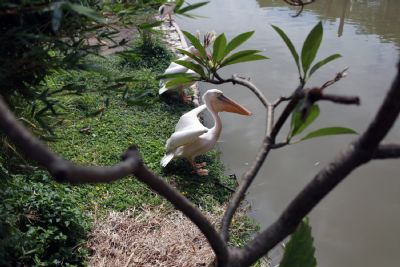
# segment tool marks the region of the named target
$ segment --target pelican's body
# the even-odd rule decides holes
[[[182,115],[175,128],[175,131],[167,141],[166,146],[166,153],[161,162],[161,164],[164,168],[173,158],[178,157],[186,158],[196,170],[199,175],[208,175],[208,171],[200,167],[205,167],[205,164],[195,164],[195,159],[196,157],[205,153],[213,148],[220,136],[222,128],[222,122],[217,112],[225,111],[232,112],[244,115],[252,115],[249,111],[235,102],[223,96],[222,92],[216,89],[212,89],[207,91],[203,97],[204,104],[183,115]],[[212,116],[215,123],[213,127],[209,129],[202,124],[197,116],[206,109],[208,109]]]
[[[180,97],[183,102],[190,101],[191,97],[190,96],[186,96],[184,90],[189,87],[193,85],[195,82],[191,82],[182,84],[178,84],[171,87],[166,87],[166,83],[171,79],[162,79],[161,81],[160,79],[160,84],[159,95],[161,95],[168,91],[170,92],[174,91],[178,91]],[[184,73],[196,76],[195,72],[185,67],[174,62],[171,62],[171,63],[168,67],[163,74],[165,75],[172,74]],[[192,46],[188,48],[185,50],[195,55],[199,52]],[[186,55],[185,55],[181,57],[177,60],[186,61],[191,61],[190,57]]]

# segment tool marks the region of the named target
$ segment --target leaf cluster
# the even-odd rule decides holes
[[[331,55],[324,59],[316,63],[311,67],[319,49],[322,39],[323,35],[323,31],[322,22],[319,22],[310,32],[304,41],[300,56],[292,42],[285,32],[277,26],[272,25],[273,29],[278,33],[289,49],[296,64],[301,81],[304,83],[320,68],[326,64],[342,56],[339,54],[335,54]]]
[[[247,41],[254,33],[254,31],[246,32],[238,35],[231,39],[229,42],[223,33],[216,37],[212,46],[212,50],[200,42],[199,38],[186,31],[183,31],[184,34],[195,48],[197,49],[198,53],[197,55],[182,49],[177,49],[183,54],[189,57],[192,61],[187,61],[177,60],[176,63],[185,67],[195,72],[197,75],[195,76],[184,73],[160,76],[160,78],[172,78],[167,85],[168,86],[175,84],[193,81],[206,80],[206,81],[212,79],[217,75],[217,71],[224,67],[234,64],[245,62],[268,59],[268,58],[259,54],[261,50],[243,50],[236,52],[233,51]]]
[[[302,109],[303,103],[301,102],[294,111],[292,115],[290,129],[287,139],[289,143],[292,138],[300,134],[317,119],[320,113],[320,109],[317,104],[313,104],[309,109],[304,119]],[[333,126],[335,127],[331,127],[321,128],[310,132],[303,137],[294,143],[314,138],[332,135],[351,134],[358,134],[354,130],[349,128],[343,127]]]

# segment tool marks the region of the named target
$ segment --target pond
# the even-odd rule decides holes
[[[395,65],[399,57],[400,35],[400,0],[317,0],[314,4],[307,6],[299,17],[292,18],[298,9],[288,6],[281,0],[213,0],[210,4],[195,13],[208,17],[194,20],[178,19],[181,28],[193,32],[199,30],[203,32],[214,30],[218,33],[225,32],[228,38],[245,31],[256,30],[255,34],[243,48],[258,49],[272,59],[235,65],[223,71],[221,76],[228,77],[235,72],[248,77],[271,99],[288,95],[296,88],[298,81],[296,67],[287,48],[270,25],[277,25],[285,31],[299,50],[307,34],[318,21],[323,21],[324,36],[317,60],[338,52],[344,57],[321,68],[309,82],[307,86],[319,86],[349,65],[348,77],[328,89],[332,93],[361,96],[361,106],[340,106],[329,103],[320,103],[321,115],[307,132],[321,127],[336,126],[350,127],[361,133],[373,117],[388,89],[395,74]],[[318,266],[330,267],[345,266],[398,266],[400,245],[400,165],[398,160],[374,161],[356,170],[330,194],[309,214],[316,245]],[[319,170],[352,140],[355,136],[338,136],[313,139],[286,147],[271,153],[252,186],[247,197],[252,206],[252,215],[264,228],[272,223],[291,200]],[[228,168],[227,174],[235,173],[240,178],[254,159],[265,130],[265,109],[251,92],[243,87],[228,85],[219,86],[202,84],[203,89],[218,88],[253,112],[253,117],[243,117],[233,114],[222,114],[223,130],[219,144],[222,159]],[[392,142],[400,140],[400,124],[398,121],[385,141]],[[285,138],[287,127],[280,138]]]

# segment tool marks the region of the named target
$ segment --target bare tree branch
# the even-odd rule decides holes
[[[146,166],[141,165],[134,172],[135,177],[147,185],[169,201],[179,210],[183,212],[201,231],[205,236],[210,244],[216,255],[219,266],[223,266],[228,261],[228,249],[226,243],[222,240],[220,236],[208,219],[202,214],[200,210],[181,194],[160,177],[151,172]]]
[[[317,99],[317,100],[321,100],[328,101],[339,104],[345,104],[360,105],[360,101],[359,97],[353,96],[346,96],[327,94],[321,94]]]
[[[383,159],[400,158],[400,144],[380,144],[377,149],[373,155],[373,159]]]
[[[248,266],[261,257],[295,230],[296,227],[305,216],[331,191],[349,174],[359,166],[366,163],[372,159],[379,144],[394,124],[400,112],[400,105],[397,103],[400,98],[400,68],[397,75],[386,97],[377,114],[365,132],[358,139],[351,143],[345,151],[337,156],[335,160],[322,169],[314,178],[297,196],[289,205],[279,218],[269,227],[258,235],[244,247],[241,256],[241,262],[244,266]]]
[[[224,241],[229,241],[229,228],[233,217],[236,211],[244,197],[246,192],[263,164],[265,160],[271,149],[271,145],[272,145],[270,137],[266,136],[263,141],[262,145],[259,151],[256,158],[251,167],[244,175],[244,176],[236,190],[236,191],[232,196],[225,211],[222,221],[221,226],[220,232],[222,237]]]
[[[273,107],[276,108],[280,104],[285,101],[288,101],[292,98],[290,97],[285,97],[281,96],[272,103]]]
[[[59,182],[67,182],[72,184],[109,182],[117,180],[127,176],[133,174],[141,181],[160,194],[173,204],[176,208],[184,213],[202,232],[206,237],[217,256],[218,260],[222,263],[227,260],[228,252],[226,245],[220,237],[218,233],[201,211],[175,189],[162,179],[154,174],[144,166],[136,146],[131,146],[128,150],[122,157],[122,162],[114,166],[108,167],[94,167],[78,166],[62,158],[51,151],[35,137],[22,126],[8,109],[0,96],[0,127],[8,138],[27,156],[47,169],[54,178]]]

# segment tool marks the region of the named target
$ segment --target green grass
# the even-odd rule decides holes
[[[79,164],[90,165],[112,165],[120,162],[120,155],[132,144],[138,145],[146,165],[155,172],[161,175],[175,186],[191,200],[200,206],[211,211],[215,205],[224,203],[230,194],[229,190],[220,184],[234,188],[234,181],[223,175],[223,167],[218,158],[218,154],[214,151],[202,158],[209,163],[210,175],[207,177],[200,177],[193,173],[189,164],[183,160],[174,161],[167,169],[162,170],[159,163],[164,153],[165,142],[173,131],[177,121],[182,114],[191,108],[178,103],[166,104],[157,97],[158,83],[155,79],[157,72],[139,70],[131,65],[126,66],[115,55],[108,58],[92,58],[93,63],[101,66],[109,75],[117,78],[131,76],[141,80],[145,76],[151,94],[143,98],[140,104],[133,104],[123,98],[124,90],[113,90],[107,89],[110,83],[108,78],[103,78],[102,74],[77,72],[73,74],[73,79],[82,82],[88,86],[87,92],[80,96],[66,96],[59,99],[64,107],[62,119],[62,124],[55,129],[55,134],[59,138],[57,142],[49,143],[53,150],[62,155],[67,159]],[[134,178],[130,177],[110,184],[92,186],[88,185],[73,188],[86,198],[89,205],[99,207],[100,211],[119,210],[147,205],[157,205],[161,203],[160,197]],[[142,84],[136,83],[128,86],[132,95],[140,91]],[[72,78],[60,76],[58,84]],[[80,129],[90,129],[83,133]]]
[[[120,161],[120,156],[133,144],[138,145],[145,164],[175,187],[194,203],[203,209],[210,212],[221,211],[220,207],[229,199],[236,182],[223,174],[223,166],[216,151],[212,151],[198,159],[207,162],[210,173],[206,178],[193,173],[189,163],[181,159],[175,160],[163,170],[159,163],[165,152],[164,146],[166,141],[174,130],[175,125],[181,115],[193,107],[174,102],[166,103],[158,98],[158,82],[156,78],[169,64],[171,55],[164,51],[160,57],[147,52],[142,55],[141,43],[136,43],[130,52],[125,52],[122,56],[114,55],[106,57],[88,57],[85,63],[92,66],[96,71],[55,72],[47,77],[43,87],[53,91],[68,86],[80,90],[57,95],[56,116],[50,112],[46,116],[47,123],[52,126],[56,138],[48,142],[50,148],[75,164],[102,166],[114,165]],[[73,213],[86,230],[93,216],[100,218],[110,211],[121,211],[134,208],[139,211],[142,206],[156,206],[167,202],[134,177],[128,177],[112,183],[104,184],[72,186],[56,184],[41,171],[12,177],[15,191],[25,178],[33,188],[44,188],[39,198],[34,198],[31,202],[40,201],[48,195],[54,196],[43,204],[51,206],[49,214],[54,214],[56,221],[58,206]],[[241,244],[250,237],[250,233],[254,230],[254,224],[246,217],[240,217],[234,225],[232,243]],[[29,248],[40,242],[43,253],[37,255],[36,263],[64,260],[74,254],[72,250],[65,252],[63,258],[50,258],[44,255],[49,240],[41,242],[43,235],[35,226],[35,242],[30,243]],[[2,207],[10,213],[24,214],[31,209],[22,209],[17,202],[13,201],[13,194],[7,194],[7,201],[16,204],[9,209]],[[29,238],[26,230],[17,229],[21,223],[17,220],[9,223],[19,234],[20,239]],[[70,232],[55,227],[44,230],[68,239]],[[71,199],[72,207],[56,195]],[[76,264],[77,257],[67,261],[72,264]],[[80,250],[79,259],[86,255],[84,251]],[[29,197],[29,191],[24,191],[23,197]],[[71,244],[75,246],[81,248],[81,244]],[[27,110],[21,113],[29,116]],[[25,222],[29,229],[31,222]],[[34,264],[30,261],[24,262],[28,264]]]

